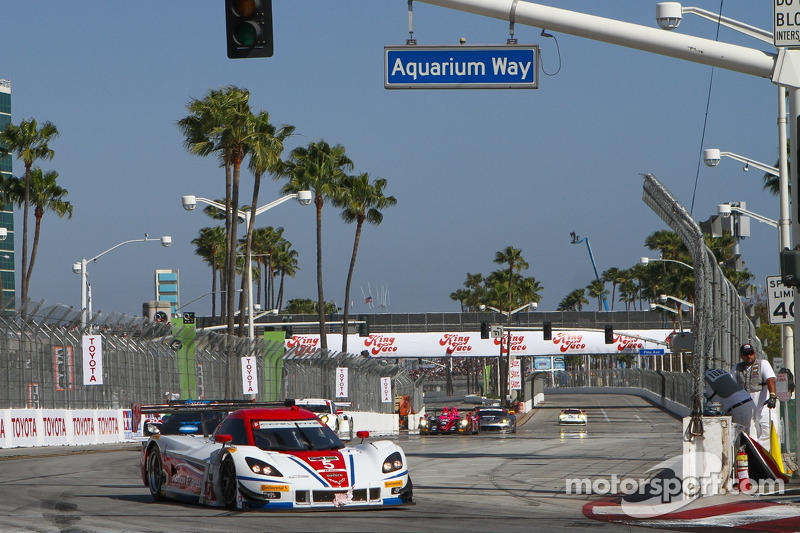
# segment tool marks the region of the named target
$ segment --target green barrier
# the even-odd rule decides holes
[[[265,350],[264,359],[264,392],[266,401],[277,401],[282,399],[281,390],[283,359],[284,352],[285,332],[281,331],[264,331]]]

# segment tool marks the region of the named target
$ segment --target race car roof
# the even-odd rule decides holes
[[[302,408],[295,405],[291,407],[267,408],[254,408],[240,409],[231,413],[228,417],[246,420],[319,420],[316,414],[308,410]]]

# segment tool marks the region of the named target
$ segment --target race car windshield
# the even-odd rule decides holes
[[[294,451],[340,449],[344,447],[343,443],[327,425],[321,424],[316,420],[307,421],[253,421],[253,436],[255,445],[263,450],[280,451]]]
[[[322,404],[307,404],[299,406],[303,408],[315,413],[329,413],[331,412],[330,408],[326,405]]]
[[[502,410],[483,410],[479,411],[479,416],[487,416],[491,417],[506,416],[506,412]]]
[[[561,412],[564,414],[575,415],[577,415],[581,414],[581,411],[577,409],[567,409]]]

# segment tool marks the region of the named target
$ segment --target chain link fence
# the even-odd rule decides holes
[[[27,302],[6,310],[0,317],[0,408],[67,409],[128,408],[132,402],[161,403],[166,399],[220,399],[253,398],[259,401],[306,397],[333,398],[336,367],[349,368],[348,396],[338,400],[352,402],[354,409],[388,414],[394,411],[394,397],[390,403],[382,401],[381,378],[391,378],[392,396],[408,394],[415,409],[422,409],[423,399],[421,382],[415,382],[402,367],[356,355],[297,348],[286,351],[282,341],[233,337],[223,334],[195,329],[193,325],[155,323],[142,318],[118,314],[92,317],[88,332],[101,338],[102,367],[88,367],[83,355],[84,336],[80,329],[80,312],[66,306]],[[257,377],[255,395],[243,395],[243,357],[252,357]],[[88,381],[95,369],[97,373],[94,384]]]

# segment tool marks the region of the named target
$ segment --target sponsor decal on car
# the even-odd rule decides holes
[[[403,485],[402,480],[394,480],[392,481],[385,481],[384,484],[385,488],[399,487]]]
[[[267,484],[263,484],[259,487],[261,491],[268,491],[289,492],[289,485],[277,485]]]

